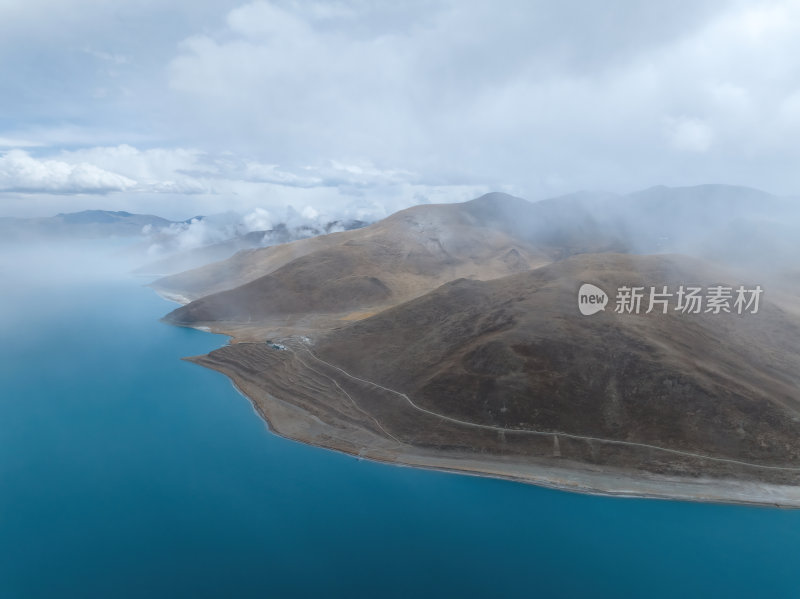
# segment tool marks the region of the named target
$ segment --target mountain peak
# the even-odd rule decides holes
[[[499,207],[512,206],[528,205],[531,203],[522,198],[502,192],[490,192],[464,203],[468,205],[479,206],[495,206]]]

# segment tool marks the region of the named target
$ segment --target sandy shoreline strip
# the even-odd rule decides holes
[[[405,444],[399,447],[385,439],[366,433],[355,436],[330,426],[296,406],[262,391],[258,401],[246,390],[250,384],[235,375],[208,364],[198,364],[218,371],[228,377],[236,391],[249,401],[270,432],[286,439],[389,465],[420,468],[444,472],[514,481],[559,490],[600,496],[687,501],[796,509],[800,508],[800,487],[710,478],[682,478],[588,466],[577,462],[564,462],[559,466],[533,462],[524,463],[499,456],[483,457],[449,451],[426,450]]]

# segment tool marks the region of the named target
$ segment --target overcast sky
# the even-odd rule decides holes
[[[231,210],[310,208],[322,213],[379,216],[413,203],[465,200],[490,190],[503,190],[534,200],[579,190],[626,192],[658,184],[739,183],[790,196],[800,193],[800,0],[766,2],[585,0],[341,2],[158,0],[0,0],[0,215],[26,216],[98,207],[155,213],[175,217]]]

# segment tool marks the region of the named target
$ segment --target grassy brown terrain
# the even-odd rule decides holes
[[[757,314],[616,314],[613,308],[586,318],[577,311],[577,288],[588,279],[609,290],[625,284],[670,284],[675,289],[680,282],[718,283],[701,263],[677,256],[580,255],[536,270],[488,282],[456,280],[419,299],[332,332],[315,344],[314,354],[348,372],[406,394],[420,407],[461,420],[512,430],[543,430],[647,444],[766,464],[800,466],[800,353],[800,320],[766,300]]]
[[[800,506],[800,316],[791,284],[764,294],[758,314],[684,314],[673,310],[648,313],[646,295],[639,315],[614,312],[614,295],[619,286],[668,286],[674,293],[678,285],[752,287],[761,281],[707,261],[672,254],[646,255],[607,252],[619,237],[598,234],[592,219],[578,219],[573,229],[548,220],[546,231],[524,236],[520,230],[528,207],[515,198],[496,196],[454,206],[422,206],[404,211],[365,229],[315,241],[313,250],[289,260],[290,247],[270,248],[266,263],[274,270],[228,291],[213,293],[174,311],[167,320],[186,326],[205,326],[234,335],[234,343],[192,360],[229,375],[280,434],[313,444],[385,460],[513,478],[585,490]],[[577,306],[578,287],[587,281],[605,289],[612,299],[604,312],[582,317]],[[274,349],[263,340],[279,337],[287,350]],[[234,266],[233,281],[244,275]]]
[[[422,205],[406,209],[365,228],[306,239],[271,247],[240,252],[227,260],[157,280],[151,286],[161,293],[178,295],[194,300],[259,281],[269,275],[274,275],[281,286],[296,279],[298,293],[317,292],[324,286],[335,293],[343,293],[351,282],[359,299],[365,291],[377,300],[381,299],[379,289],[370,289],[370,277],[380,279],[396,297],[393,302],[417,296],[443,283],[460,277],[486,279],[536,267],[566,255],[591,251],[621,250],[621,244],[616,238],[603,234],[592,220],[566,226],[558,215],[546,217],[540,206],[506,194],[494,193],[462,204]],[[245,289],[241,295],[269,292],[269,281]],[[231,296],[223,296],[220,305],[232,301]]]

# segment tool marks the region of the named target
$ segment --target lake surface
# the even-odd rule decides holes
[[[158,319],[174,307],[128,275],[111,276],[106,265],[63,252],[47,269],[19,254],[5,251],[0,259],[0,583],[0,598],[91,597],[796,597],[800,596],[800,511],[583,496],[515,483],[377,464],[285,440],[270,433],[248,403],[222,375],[180,360],[182,356],[204,353],[227,342],[224,337],[164,325]]]

